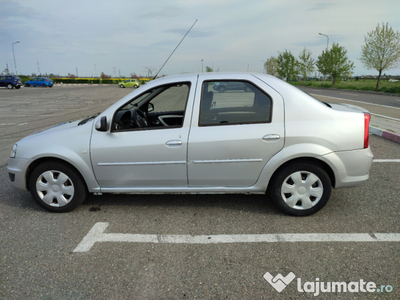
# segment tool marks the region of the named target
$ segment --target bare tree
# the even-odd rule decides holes
[[[153,72],[157,71],[157,69],[151,66],[147,67],[144,67],[144,68],[147,72],[147,77],[153,77]]]
[[[382,27],[378,24],[376,28],[368,33],[364,38],[365,43],[361,48],[361,55],[360,60],[367,69],[376,69],[379,73],[375,90],[378,92],[382,71],[391,69],[397,66],[400,61],[400,35],[398,31],[395,32],[386,22],[386,24],[382,23]]]

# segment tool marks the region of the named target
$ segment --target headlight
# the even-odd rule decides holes
[[[15,158],[16,156],[17,150],[17,146],[18,148],[17,144],[14,144],[14,145],[10,154],[10,158]]]

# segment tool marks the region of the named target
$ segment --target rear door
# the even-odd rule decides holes
[[[282,149],[284,142],[284,120],[283,99],[278,93],[251,75],[245,75],[240,78],[226,78],[217,75],[213,78],[208,75],[200,75],[197,88],[195,106],[189,138],[188,157],[188,179],[190,187],[248,187],[255,184],[263,168],[270,158]],[[222,94],[212,89],[213,85],[223,83],[237,86],[242,85],[246,89],[234,90],[228,90]]]

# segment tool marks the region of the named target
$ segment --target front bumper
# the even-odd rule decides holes
[[[29,164],[27,159],[17,158],[9,158],[7,168],[10,180],[12,185],[17,188],[27,190],[26,175],[27,168]]]

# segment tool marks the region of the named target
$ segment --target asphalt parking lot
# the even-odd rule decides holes
[[[34,203],[29,193],[10,187],[6,166],[7,157],[14,142],[26,135],[58,123],[91,115],[102,110],[132,91],[114,86],[68,86],[62,87],[10,90],[0,89],[0,231],[0,299],[311,299],[315,297],[326,299],[400,299],[399,268],[400,196],[400,144],[371,135],[370,144],[376,160],[373,164],[368,182],[357,188],[334,190],[327,206],[315,215],[302,218],[284,215],[262,195],[113,195],[91,196],[79,207],[70,213],[60,214],[49,213]],[[267,271],[273,277],[271,285],[267,280]],[[278,273],[287,278],[277,279]],[[279,284],[284,289],[278,293]]]

